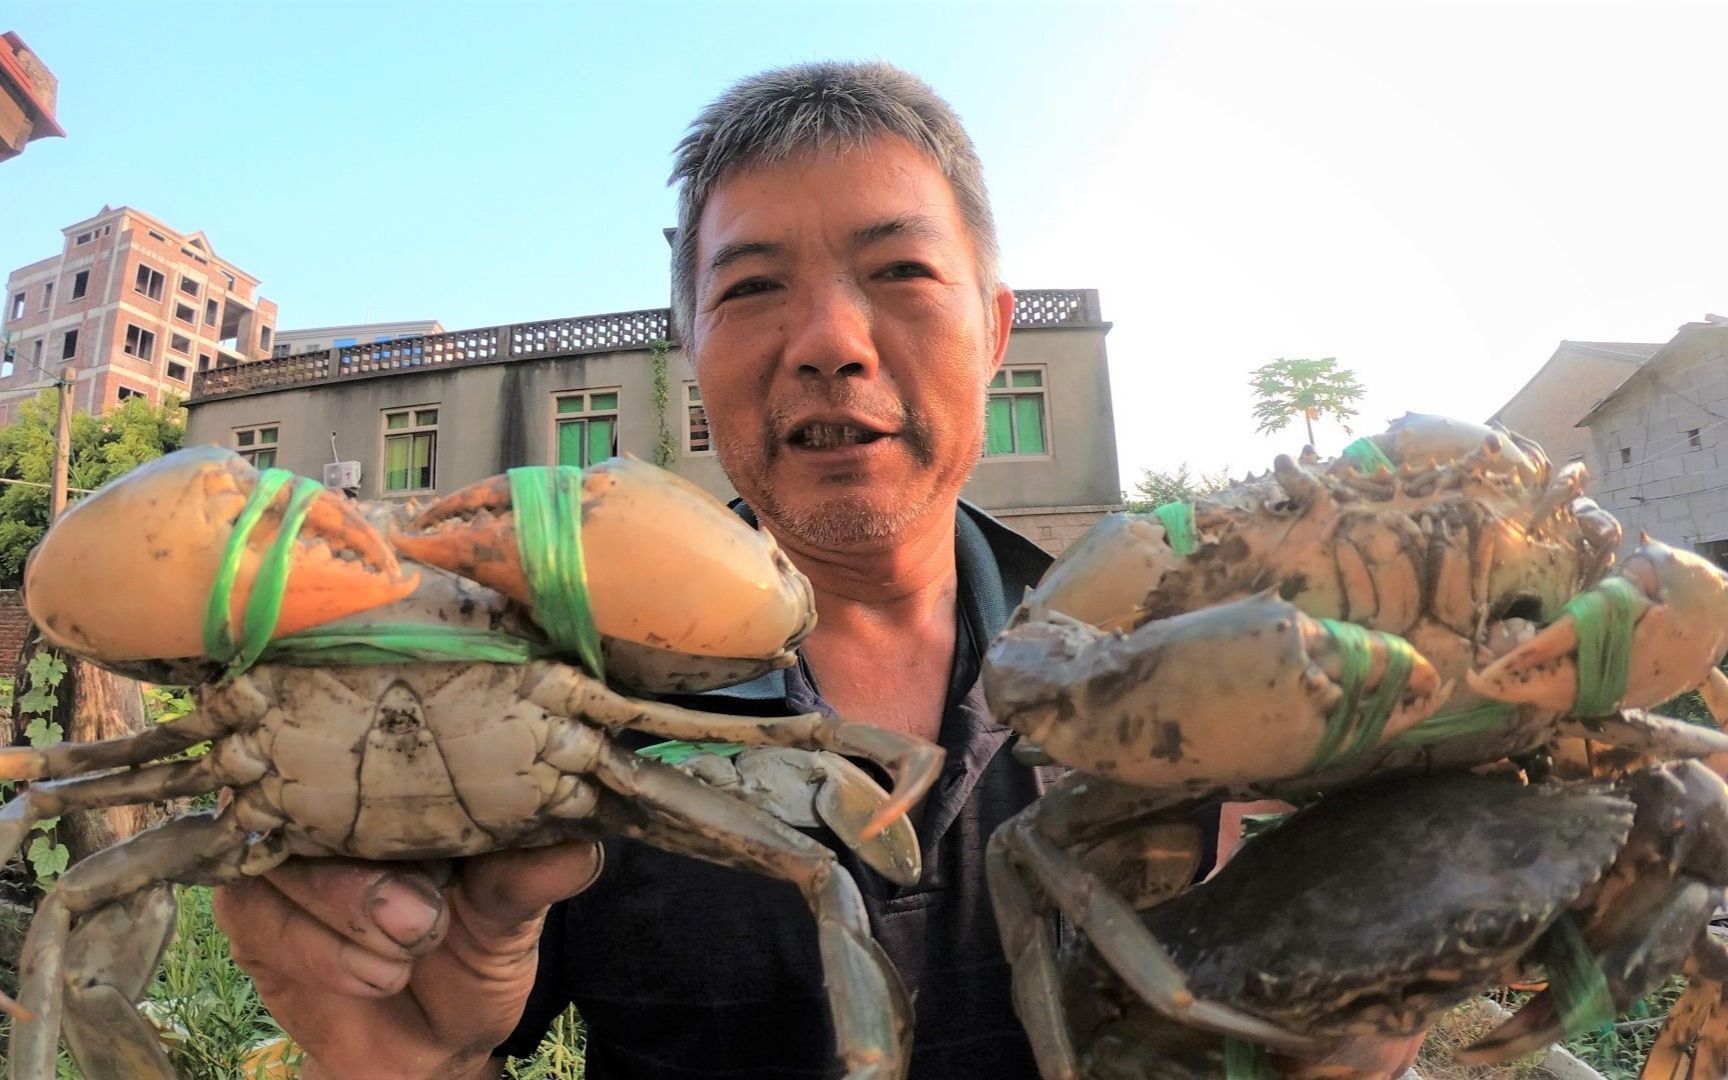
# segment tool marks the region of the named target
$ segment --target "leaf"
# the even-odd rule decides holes
[[[45,717],[37,716],[26,726],[25,733],[32,746],[46,746],[62,741],[64,732],[60,724],[52,722]]]
[[[69,863],[69,849],[45,836],[38,836],[31,844],[28,850],[27,857],[35,871],[39,882],[45,883],[56,877],[64,871]]]

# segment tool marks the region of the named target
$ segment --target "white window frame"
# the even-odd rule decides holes
[[[280,422],[272,422],[233,429],[231,444],[237,453],[255,467],[261,469],[275,466],[280,448]],[[259,456],[266,452],[270,455],[269,461],[262,465],[257,464]],[[268,433],[269,439],[263,438]]]
[[[1050,460],[1054,457],[1054,426],[1051,407],[1048,365],[1039,364],[1004,364],[997,370],[1006,385],[1001,387],[991,386],[988,390],[989,400],[1001,397],[1011,399],[1035,396],[1042,400],[1041,413],[1043,420],[1044,450],[1036,453],[1023,453],[1016,450],[1005,453],[991,454],[986,451],[979,460],[983,462]],[[1038,386],[1013,386],[1013,373],[1036,371],[1040,377]],[[1018,425],[1017,412],[1010,408],[1011,425]],[[1016,426],[1014,441],[1017,447],[1020,443]],[[986,421],[986,447],[988,447],[988,421]]]
[[[549,457],[551,464],[557,464],[560,441],[560,428],[566,424],[583,423],[589,420],[610,417],[613,421],[613,444],[622,453],[621,428],[621,409],[623,394],[621,386],[604,386],[557,392],[553,394],[551,439]],[[587,402],[593,395],[613,394],[618,402],[610,409],[595,410]],[[559,402],[576,398],[585,399],[583,411],[574,413],[559,413]]]
[[[379,472],[381,493],[387,497],[421,494],[436,490],[438,466],[438,433],[442,410],[441,401],[381,410],[380,415],[381,440],[379,457],[380,467]],[[389,448],[392,440],[407,439],[410,447],[409,472],[410,487],[390,489]],[[412,486],[413,472],[412,456],[413,436],[429,434],[431,438],[431,448],[429,456],[429,485],[420,487]],[[408,424],[394,429],[389,426],[390,417],[406,414]],[[421,422],[421,415],[429,410],[437,414],[431,424]]]

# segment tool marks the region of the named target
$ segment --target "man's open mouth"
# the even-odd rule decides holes
[[[850,425],[822,423],[810,423],[794,429],[787,440],[792,447],[819,450],[869,443],[883,437],[884,433]]]

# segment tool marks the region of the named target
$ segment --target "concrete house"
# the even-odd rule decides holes
[[[1690,547],[1728,566],[1728,318],[1714,315],[1684,326],[1606,398],[1585,413],[1578,423],[1590,432],[1596,459],[1603,463],[1593,493],[1598,502],[1620,519],[1626,531],[1626,545],[1635,544],[1640,530],[1673,545]]]
[[[1605,399],[1661,348],[1661,344],[1562,341],[1545,364],[1489,419],[1539,443],[1556,465],[1584,461],[1591,475],[1590,491],[1599,490],[1597,478],[1602,476],[1604,463],[1593,454],[1590,432],[1577,425],[1579,418]]]
[[[652,462],[664,439],[677,451],[673,469],[723,499],[734,496],[711,447],[706,413],[688,363],[674,343],[655,361],[655,343],[671,338],[670,312],[664,308],[445,332],[385,342],[364,342],[198,372],[191,390],[187,442],[226,445],[254,461],[319,478],[327,462],[359,462],[361,498],[429,498],[521,464],[588,464],[625,451]],[[1003,367],[989,391],[986,452],[963,494],[1054,553],[1121,502],[1105,341],[1110,324],[1102,320],[1096,290],[1031,290],[1017,293],[1012,335]],[[657,367],[665,391],[657,403]]]

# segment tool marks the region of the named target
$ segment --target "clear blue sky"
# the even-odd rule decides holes
[[[288,2],[127,4],[25,0],[0,6],[0,30],[16,29],[58,75],[65,140],[42,140],[0,168],[0,272],[54,252],[59,228],[111,204],[131,204],[182,230],[205,229],[218,252],[261,278],[286,327],[436,317],[452,328],[664,305],[669,151],[694,113],[732,80],[765,67],[814,58],[883,57],[922,74],[959,109],[981,150],[1001,226],[1005,278],[1019,288],[1096,287],[1103,292],[1124,481],[1143,466],[1260,469],[1301,435],[1254,436],[1246,372],[1274,357],[1336,355],[1369,386],[1359,431],[1411,409],[1486,418],[1540,366],[1561,339],[1665,341],[1681,323],[1728,309],[1721,42],[1728,41],[1728,5],[1524,3],[914,3],[564,3]],[[1345,439],[1336,429],[1318,432],[1326,453]]]

